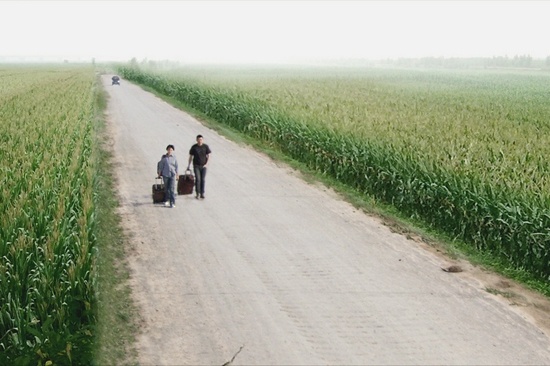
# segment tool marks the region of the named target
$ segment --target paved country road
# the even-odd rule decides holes
[[[204,127],[194,118],[124,80],[121,86],[110,86],[110,75],[105,75],[102,80],[109,95],[108,120],[111,131],[123,222],[131,238],[129,257],[132,291],[144,321],[137,345],[140,365],[223,365],[237,353],[232,365],[317,365],[414,364],[495,365],[550,364],[550,342],[541,323],[522,306],[520,297],[516,302],[486,291],[487,284],[472,275],[473,266],[460,273],[447,273],[440,269],[450,263],[420,243],[393,232],[376,219],[357,210],[326,188],[304,182],[297,173],[251,149],[237,144]],[[212,149],[204,201],[190,196],[178,196],[175,209],[152,204],[151,191],[157,164],[167,144],[174,144],[181,171],[187,166],[188,151],[198,133]]]

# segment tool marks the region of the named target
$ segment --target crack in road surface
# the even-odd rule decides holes
[[[212,365],[244,343],[255,352],[242,352],[235,361],[247,365],[275,365],[432,364],[493,365],[550,364],[550,342],[540,326],[523,308],[510,306],[506,299],[485,290],[490,287],[471,274],[477,270],[460,262],[462,272],[447,273],[445,260],[421,244],[392,231],[378,220],[355,209],[329,190],[305,182],[292,170],[247,147],[241,146],[206,128],[192,117],[128,82],[117,88],[110,88],[110,75],[102,78],[109,95],[108,112],[122,220],[131,241],[128,260],[131,270],[131,289],[143,321],[143,329],[136,339],[140,365]],[[157,161],[168,144],[173,144],[180,166],[184,166],[196,134],[202,134],[213,155],[206,179],[207,200],[195,200],[192,196],[177,196],[177,208],[171,209],[152,204],[151,191]]]
[[[239,349],[229,361],[225,362],[222,366],[227,366],[232,365],[232,364],[236,357],[242,350],[244,347],[244,345],[239,348]]]

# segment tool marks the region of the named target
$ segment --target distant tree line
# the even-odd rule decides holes
[[[550,69],[550,55],[543,59],[535,59],[529,55],[516,55],[512,57],[505,56],[483,57],[462,58],[454,57],[449,58],[441,57],[406,58],[390,59],[382,61],[383,64],[404,67],[418,67],[441,68],[527,68]]]
[[[402,58],[380,60],[362,59],[341,59],[334,61],[320,61],[315,65],[322,65],[326,63],[330,65],[367,66],[423,67],[428,68],[517,68],[550,69],[550,55],[543,59],[536,59],[529,55],[516,55],[514,56],[472,57],[468,58],[454,57],[447,58],[442,57]],[[140,61],[134,57],[129,62],[132,67],[146,66],[158,69],[167,69],[180,67],[186,63],[184,61],[162,60],[152,60],[144,59]]]

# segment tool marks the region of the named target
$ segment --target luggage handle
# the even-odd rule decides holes
[[[184,175],[191,175],[192,177],[193,173],[189,167],[188,170],[187,168]],[[190,173],[187,173],[188,172]]]

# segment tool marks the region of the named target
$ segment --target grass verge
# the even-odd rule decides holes
[[[106,119],[104,113],[107,103],[107,96],[103,89],[97,91],[96,108],[96,138],[98,167],[95,188],[96,200],[97,230],[96,234],[98,250],[97,263],[97,307],[96,340],[93,364],[102,366],[109,365],[137,365],[137,357],[134,346],[138,325],[139,314],[132,301],[130,288],[128,284],[129,270],[126,258],[126,251],[128,247],[128,240],[123,231],[117,210],[118,202],[115,191],[115,183],[112,154],[108,144],[110,138],[106,126]]]

